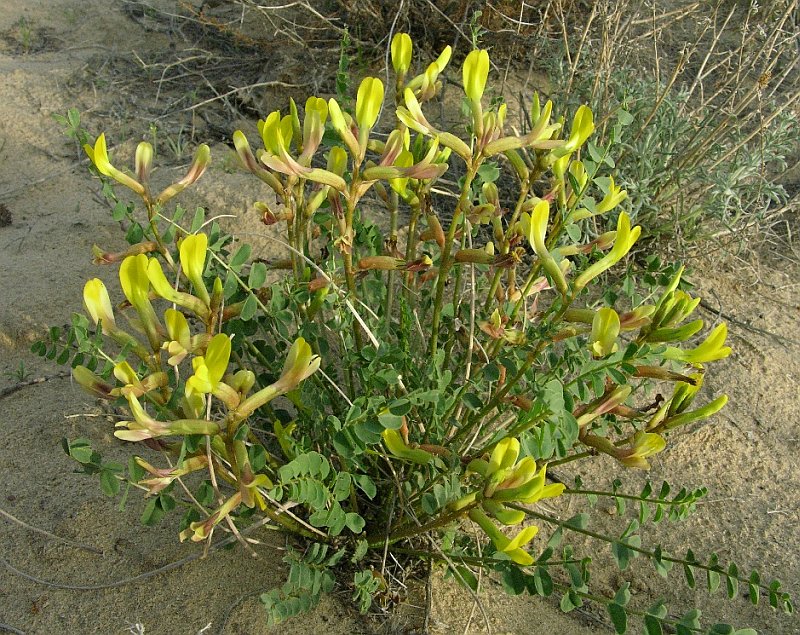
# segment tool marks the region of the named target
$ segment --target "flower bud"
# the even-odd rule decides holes
[[[151,169],[154,151],[152,145],[146,142],[142,142],[138,144],[135,155],[135,171],[138,181],[144,185],[148,184]]]
[[[557,159],[573,152],[580,148],[594,131],[593,113],[589,107],[585,105],[581,105],[574,116],[569,138],[565,144],[553,151],[553,157]]]
[[[90,371],[82,365],[78,365],[72,371],[72,377],[83,389],[99,397],[106,399],[110,398],[113,387],[96,374]]]
[[[403,440],[401,434],[396,430],[387,428],[382,433],[382,438],[385,445],[391,454],[397,458],[407,460],[420,465],[425,465],[430,463],[434,460],[434,455],[424,450],[409,448]]]
[[[156,200],[157,204],[162,205],[170,199],[198,180],[206,170],[211,161],[210,149],[206,144],[202,144],[197,148],[193,162],[184,178],[163,190],[158,196]]]

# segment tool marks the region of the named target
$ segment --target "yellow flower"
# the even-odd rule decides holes
[[[195,294],[208,306],[210,297],[203,280],[203,274],[205,267],[205,262],[207,253],[208,239],[206,235],[202,233],[187,235],[182,241],[180,245],[180,257],[181,265],[185,274],[192,284]]]
[[[137,255],[125,257],[120,267],[119,276],[123,292],[130,303],[137,311],[143,328],[154,351],[160,350],[161,344],[161,335],[162,329],[149,298],[150,283],[147,275],[148,257],[142,253]]]
[[[219,434],[220,426],[215,422],[198,419],[184,419],[169,421],[159,421],[150,416],[143,408],[135,395],[131,392],[127,396],[130,409],[135,421],[125,421],[119,422],[114,426],[121,429],[115,430],[114,434],[117,438],[128,441],[139,441],[164,436],[197,434],[212,435]]]
[[[545,241],[550,209],[548,200],[540,200],[530,214],[524,213],[521,216],[522,225],[531,246],[541,262],[544,269],[548,273],[559,292],[565,295],[568,289],[564,273],[552,254],[547,248]]]
[[[165,321],[167,331],[170,341],[164,343],[163,347],[167,349],[170,356],[167,363],[173,366],[178,366],[181,362],[192,349],[192,340],[190,330],[187,319],[182,312],[169,307],[165,312]]]
[[[554,150],[552,158],[557,159],[572,153],[582,146],[594,130],[593,114],[590,108],[585,105],[581,105],[574,116],[569,139],[560,147]]]
[[[392,63],[395,73],[399,76],[404,76],[408,71],[410,67],[412,55],[412,50],[413,46],[411,38],[407,33],[397,33],[393,38],[391,44],[391,57]]]
[[[619,187],[615,185],[613,177],[608,177],[608,192],[600,203],[596,205],[594,214],[602,214],[612,210],[627,198],[627,192]]]
[[[209,312],[209,306],[197,297],[188,293],[180,292],[175,289],[166,278],[160,263],[155,257],[149,260],[147,268],[147,274],[149,281],[157,295],[166,300],[188,309],[193,312],[204,321],[208,320]]]
[[[376,123],[383,102],[384,92],[384,86],[380,79],[373,77],[365,77],[362,81],[357,92],[356,107],[356,119],[359,129],[360,134],[368,134],[368,132]]]
[[[86,282],[83,294],[84,304],[87,311],[95,324],[101,323],[102,332],[107,335],[115,329],[116,325],[112,307],[107,290],[103,282],[97,277]]]
[[[210,394],[214,392],[222,380],[227,369],[231,352],[231,341],[227,335],[221,333],[214,336],[208,346],[204,356],[197,356],[192,359],[194,374],[187,380],[185,389],[188,396],[194,393]]]
[[[146,187],[152,166],[152,162],[154,154],[153,148],[151,144],[147,142],[140,142],[137,147],[135,155],[135,171],[138,181]]]
[[[390,453],[397,458],[407,460],[420,465],[425,465],[431,462],[434,458],[432,454],[424,450],[410,448],[406,445],[398,431],[393,429],[385,429],[382,434],[383,441]]]
[[[295,389],[299,384],[318,370],[321,362],[319,356],[314,355],[308,343],[301,337],[294,342],[286,359],[281,377],[274,383],[253,394],[238,405],[235,415],[238,420],[243,420],[258,408],[270,401],[276,397]]]
[[[463,85],[465,93],[473,104],[479,103],[483,94],[488,76],[490,65],[488,51],[476,49],[470,52],[465,59],[462,70]]]
[[[601,308],[595,314],[593,320],[590,341],[590,346],[595,357],[604,357],[613,353],[618,350],[617,338],[620,331],[620,318],[616,311],[612,308]]]
[[[300,158],[301,163],[311,158],[321,142],[324,132],[325,124],[328,117],[328,104],[324,99],[312,96],[307,99],[305,106],[305,113],[303,125],[303,151]]]
[[[618,454],[617,458],[624,466],[648,470],[650,466],[646,458],[660,452],[666,447],[666,442],[659,434],[648,432],[638,431],[635,436],[632,447]]]
[[[664,354],[664,358],[683,362],[691,364],[700,364],[725,358],[731,354],[732,350],[729,346],[724,346],[727,336],[727,325],[724,322],[716,327],[700,345],[693,349],[688,351],[674,347],[668,347]]]
[[[109,161],[104,133],[97,138],[94,147],[86,144],[82,147],[90,159],[100,173],[113,179],[132,190],[137,194],[141,196],[145,196],[145,187],[136,180],[115,168]]]
[[[619,217],[617,226],[616,237],[612,249],[602,258],[593,264],[584,271],[575,279],[574,286],[577,291],[584,288],[590,281],[617,263],[628,253],[637,240],[641,232],[641,227],[637,226],[631,229],[630,224],[630,219],[626,213],[622,212]]]
[[[527,544],[538,534],[538,527],[534,526],[525,527],[512,539],[506,538],[481,508],[476,507],[469,511],[469,518],[477,523],[492,541],[497,550],[506,554],[514,562],[523,566],[533,564],[534,560],[532,556],[521,548]]]

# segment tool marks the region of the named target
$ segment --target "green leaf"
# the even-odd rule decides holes
[[[126,233],[125,239],[129,244],[134,245],[142,242],[144,236],[144,232],[142,226],[137,222],[133,222],[129,227]]]
[[[597,147],[593,142],[589,141],[587,144],[587,150],[592,160],[599,164],[599,163],[603,162],[603,156],[600,151]]]
[[[385,409],[378,414],[378,420],[384,428],[396,430],[402,427],[403,421],[403,416],[397,416],[387,409]]]
[[[134,457],[130,456],[128,463],[128,477],[132,482],[137,482],[143,479],[145,475],[145,470],[136,462]]]
[[[630,601],[631,597],[630,588],[630,582],[625,582],[620,588],[617,592],[614,597],[614,602],[622,607],[626,606]]]
[[[233,271],[229,270],[226,275],[223,285],[223,292],[225,300],[229,299],[238,291],[239,285],[235,274]]]
[[[712,553],[709,559],[708,565],[710,568],[706,570],[708,591],[713,594],[719,588],[720,582],[720,576],[718,571],[717,571],[719,559],[717,553]]]
[[[422,509],[427,515],[432,516],[439,508],[438,502],[433,494],[427,491],[421,498],[421,505]]]
[[[106,496],[113,497],[119,493],[120,489],[120,483],[115,473],[109,470],[102,470],[100,473],[100,481],[101,489]]]
[[[683,566],[684,575],[687,583],[690,589],[695,589],[696,582],[692,567],[689,565],[684,563]]]
[[[617,566],[623,571],[626,570],[629,565],[631,560],[635,557],[636,553],[627,547],[627,546],[620,542],[615,541],[610,544],[613,557]]]
[[[125,218],[128,211],[127,205],[120,201],[115,204],[112,214],[112,219],[117,222],[121,221]]]
[[[663,632],[660,620],[655,617],[651,615],[646,615],[644,618],[644,623],[645,631],[646,635],[663,635]]]
[[[334,498],[338,501],[342,501],[348,498],[351,490],[351,481],[350,474],[346,472],[340,472],[337,476],[332,491]]]
[[[618,604],[614,603],[606,605],[616,633],[622,635],[627,632],[627,615],[624,608]]]
[[[542,397],[550,412],[556,415],[560,415],[564,410],[564,393],[562,384],[559,380],[555,379],[550,381],[545,385]]]
[[[564,523],[565,526],[573,528],[580,530],[586,529],[588,525],[589,518],[589,514],[585,513],[580,513],[575,515],[569,519]]]
[[[551,535],[550,539],[548,540],[547,547],[549,548],[556,549],[560,545],[563,538],[563,529],[559,526]]]
[[[239,317],[244,321],[248,321],[252,319],[255,315],[258,307],[257,300],[256,296],[252,293],[249,293],[242,307],[242,309]]]
[[[662,554],[661,546],[657,545],[654,550],[653,557],[653,563],[657,572],[661,577],[666,578],[673,565],[672,562],[663,559]]]
[[[702,612],[698,609],[692,609],[683,616],[680,621],[680,624],[686,627],[691,629],[698,630],[701,628],[700,619]]]
[[[90,464],[96,456],[87,439],[80,438],[70,442],[65,439],[62,440],[62,445],[69,456],[80,463],[85,464]]]
[[[266,282],[267,270],[265,263],[258,261],[260,262],[254,262],[251,267],[248,279],[248,286],[252,289],[258,289]]]
[[[460,583],[468,587],[475,592],[478,590],[478,579],[466,566],[458,565],[455,568],[454,578]],[[502,579],[504,588],[511,594],[516,595],[507,589],[505,582],[505,574]]]
[[[568,224],[565,229],[568,235],[571,240],[575,243],[580,242],[582,235],[582,231],[580,225],[574,224]]]
[[[354,564],[360,561],[366,554],[369,548],[369,544],[367,540],[358,540],[355,547],[353,555],[351,558],[351,562]]]
[[[463,395],[462,399],[465,405],[471,410],[476,411],[483,407],[484,403],[480,397],[474,393],[468,392]]]
[[[249,244],[243,243],[237,250],[228,263],[231,269],[238,272],[239,270],[249,258],[251,253],[251,248]]]
[[[412,406],[410,401],[405,398],[395,400],[388,405],[388,408],[392,415],[399,416],[404,416],[410,412]]]
[[[496,162],[484,162],[478,169],[478,175],[484,183],[493,183],[500,177],[500,170]]]
[[[581,598],[572,590],[568,590],[561,598],[560,607],[563,612],[567,613],[583,605]]]
[[[517,566],[511,566],[504,570],[501,579],[504,590],[510,595],[514,596],[519,595],[525,591],[527,587],[524,574]]]
[[[617,112],[617,120],[622,126],[626,126],[630,124],[634,121],[634,117],[627,111],[623,109],[619,109]]]
[[[534,573],[533,580],[533,585],[535,593],[544,597],[548,597],[553,593],[554,585],[551,576],[545,567],[537,567]],[[529,592],[531,592],[530,587],[529,588]]]
[[[373,481],[366,475],[351,475],[353,480],[366,496],[371,500],[375,497],[377,490]]]
[[[359,534],[363,531],[365,524],[365,520],[358,514],[354,512],[348,512],[345,517],[345,523],[348,528],[355,534]]]
[[[205,221],[205,211],[202,207],[198,207],[195,212],[190,229],[190,233],[194,233],[198,231],[202,226]]]
[[[753,571],[750,576],[749,581],[749,596],[750,600],[753,605],[757,605],[759,601],[760,588],[759,587],[760,582],[760,578],[759,574],[755,571]]]
[[[483,370],[483,376],[489,381],[497,381],[500,377],[500,370],[497,364],[491,363],[485,366]]]

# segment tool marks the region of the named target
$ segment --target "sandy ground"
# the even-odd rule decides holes
[[[0,390],[19,383],[13,373],[22,364],[28,377],[49,379],[0,397],[0,510],[64,538],[97,548],[102,555],[64,544],[3,519],[0,528],[0,631],[33,633],[267,634],[256,593],[282,582],[281,543],[271,540],[257,549],[262,556],[254,560],[240,549],[220,550],[166,573],[126,583],[119,582],[197,554],[196,545],[179,545],[173,524],[144,528],[138,522],[142,501],[134,494],[124,512],[101,494],[95,481],[73,473],[74,465],[60,449],[61,437],[89,437],[106,457],[127,460],[126,449],[112,439],[111,425],[101,409],[52,364],[28,353],[31,342],[80,308],[80,292],[85,278],[112,273],[99,271],[89,262],[92,243],[119,248],[122,239],[73,145],[66,141],[50,115],[78,105],[91,132],[99,132],[92,116],[125,98],[135,104],[141,95],[111,95],[115,85],[76,91],[74,81],[103,50],[130,55],[145,48],[169,46],[166,34],[147,32],[121,12],[119,4],[92,0],[21,0],[0,3],[0,207],[0,257]],[[645,529],[645,538],[680,553],[690,545],[698,555],[718,551],[723,562],[734,556],[742,572],[757,566],[764,578],[779,577],[786,588],[796,590],[800,581],[800,481],[797,385],[800,378],[800,309],[797,298],[798,261],[772,254],[742,260],[716,252],[696,262],[694,279],[712,307],[718,307],[729,319],[735,355],[715,367],[707,382],[711,392],[729,392],[730,405],[710,426],[672,440],[668,451],[655,461],[650,479],[687,487],[708,486],[711,493],[688,522]],[[611,632],[607,616],[584,610],[562,615],[553,601],[506,597],[495,584],[485,582],[484,607],[493,633],[578,635]],[[641,603],[663,596],[679,607],[694,603],[718,619],[756,627],[760,633],[777,635],[800,633],[798,620],[746,602],[710,598],[704,589],[688,592],[676,571],[667,583],[641,565],[633,591]],[[197,190],[196,199],[215,213],[243,215],[254,197],[251,180],[224,170],[228,147],[214,146],[215,165]],[[343,595],[333,595],[314,613],[273,631],[285,633],[376,633],[378,623],[358,618]],[[468,595],[437,576],[433,591],[431,631],[442,634],[463,632],[473,604]],[[596,556],[595,577],[601,589],[615,587],[632,576],[617,571],[604,550]],[[132,106],[129,119],[107,131],[115,144],[148,132]],[[581,472],[587,485],[607,485],[620,471],[610,461]],[[412,607],[382,632],[411,632],[421,611]],[[486,632],[481,612],[475,610],[469,632]],[[252,219],[241,219],[238,226],[257,228]],[[567,517],[577,510],[566,507],[556,510]],[[577,470],[564,470],[562,476],[571,479]],[[709,323],[719,317],[707,311]]]

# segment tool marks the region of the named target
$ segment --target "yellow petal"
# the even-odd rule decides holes
[[[539,530],[538,527],[531,525],[524,528],[513,538],[503,550],[506,553],[513,551],[527,544],[535,537]]]

